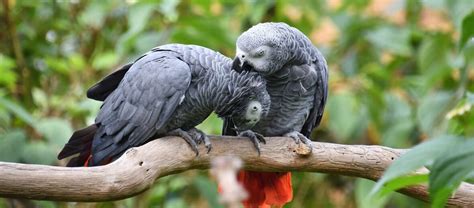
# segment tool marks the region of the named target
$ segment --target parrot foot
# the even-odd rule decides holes
[[[174,130],[173,130],[167,133],[168,136],[178,136],[183,138],[190,146],[194,153],[195,151],[197,157],[199,154],[198,148],[196,142],[196,138],[194,138],[191,134],[186,131],[183,130],[179,128]]]
[[[266,144],[266,140],[264,139],[263,135],[260,134],[250,130],[244,130],[246,131],[239,132],[238,136],[245,137],[249,138],[254,145],[257,151],[259,156],[260,156],[260,143]]]
[[[212,147],[212,145],[209,138],[205,133],[200,130],[196,128],[191,128],[193,129],[188,130],[188,132],[196,142],[198,144],[204,143],[205,146],[207,150],[207,154],[208,153],[211,151]]]
[[[292,138],[295,142],[296,144],[300,144],[300,142],[301,142],[307,146],[309,149],[311,153],[312,151],[312,141],[305,136],[299,132],[298,131],[295,131],[284,134],[283,136]]]

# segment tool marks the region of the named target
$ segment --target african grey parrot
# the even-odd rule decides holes
[[[254,26],[239,36],[236,45],[236,55],[232,68],[238,71],[254,71],[264,76],[267,81],[267,90],[271,98],[271,107],[268,115],[252,128],[252,130],[265,136],[285,136],[293,138],[296,143],[302,142],[311,147],[310,135],[312,130],[320,124],[322,117],[328,93],[328,68],[324,57],[305,35],[297,29],[284,23],[262,23]],[[253,207],[265,205],[275,205],[280,206],[292,200],[291,173],[262,173],[246,171],[239,173],[239,178],[250,193],[250,198],[244,202],[244,206]],[[230,128],[233,124],[231,120],[227,119],[224,124],[223,133],[231,135],[236,133]]]
[[[88,97],[99,100],[104,102],[94,124],[81,130],[75,132],[58,156],[59,160],[80,152],[80,155],[69,162],[67,166],[93,166],[107,163],[123,154],[128,148],[138,146],[143,144],[155,136],[173,135],[182,137],[198,155],[197,144],[203,142],[210,152],[211,145],[207,136],[195,127],[209,116],[212,111],[222,118],[231,119],[235,124],[235,128],[243,132],[257,123],[268,111],[270,107],[270,98],[266,90],[264,79],[255,72],[243,73],[239,74],[231,69],[232,60],[212,50],[199,46],[175,44],[169,44],[155,48],[132,63],[128,64],[105,78],[94,86],[88,92]],[[248,135],[256,142],[260,135]]]

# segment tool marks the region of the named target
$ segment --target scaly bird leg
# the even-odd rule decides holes
[[[189,144],[191,148],[196,154],[197,157],[199,154],[198,148],[196,142],[197,139],[191,135],[191,134],[186,131],[183,130],[179,128],[174,130],[173,130],[167,133],[168,136],[177,136],[181,137]]]
[[[305,144],[310,150],[311,153],[312,151],[312,141],[302,134],[300,132],[296,131],[292,131],[292,132],[287,133],[282,136],[293,138],[292,139],[296,142],[294,143],[299,144],[301,142]]]
[[[197,143],[198,144],[204,143],[205,146],[207,150],[207,154],[208,153],[211,151],[212,147],[212,145],[209,138],[205,133],[200,130],[196,128],[191,128],[193,129],[188,130],[188,132],[194,139]]]
[[[238,136],[245,137],[249,138],[251,140],[255,147],[257,151],[259,156],[260,156],[260,143],[266,144],[266,140],[264,139],[263,135],[260,134],[252,131],[253,130],[244,130],[246,131],[239,132]]]

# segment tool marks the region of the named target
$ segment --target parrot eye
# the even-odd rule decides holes
[[[265,53],[265,51],[263,50],[258,51],[255,55],[255,57],[262,57]]]

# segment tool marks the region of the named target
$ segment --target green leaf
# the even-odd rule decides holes
[[[329,98],[328,102],[327,109],[331,118],[329,120],[329,127],[331,131],[335,133],[337,137],[344,139],[349,138],[355,131],[359,123],[359,118],[358,114],[360,110],[357,105],[357,101],[352,93],[348,92],[339,94],[333,95]]]
[[[188,181],[183,177],[171,177],[169,183],[169,188],[172,192],[181,190],[188,185]]]
[[[196,127],[206,133],[206,134],[219,135],[221,134],[223,121],[214,113],[212,113],[209,117]]]
[[[173,198],[166,200],[166,202],[164,206],[164,208],[187,208],[185,201],[181,198]]]
[[[357,205],[356,207],[361,208],[371,208],[384,207],[387,203],[389,198],[388,196],[384,196],[375,198],[376,197],[370,197],[369,193],[375,184],[375,182],[366,179],[358,178],[355,183],[355,198]]]
[[[5,98],[1,97],[0,98],[0,106],[2,106],[7,109],[23,121],[31,126],[33,126],[35,122],[35,119],[33,118],[29,112],[27,112],[24,108],[17,104]]]
[[[81,71],[85,68],[86,68],[86,61],[83,56],[82,54],[74,53],[75,54],[71,54],[68,58],[70,68],[74,70]]]
[[[22,161],[29,164],[40,164],[51,165],[55,163],[57,161],[56,158],[57,151],[50,147],[44,142],[32,142],[26,144],[21,154],[22,154]]]
[[[421,100],[421,102],[419,105],[417,113],[417,118],[418,124],[423,132],[431,136],[435,136],[444,133],[444,128],[442,128],[446,121],[445,117],[445,113],[447,113],[449,106],[448,104],[452,101],[454,94],[447,92],[438,92],[436,93],[430,94]]]
[[[441,136],[418,145],[408,151],[395,160],[385,172],[381,179],[377,183],[371,193],[373,194],[379,191],[386,183],[399,177],[410,173],[424,166],[428,166],[432,164],[436,158],[457,145],[459,143],[463,141],[463,139],[458,137],[452,136]]]
[[[156,8],[156,4],[147,2],[146,3],[142,3],[134,4],[130,9],[128,16],[128,24],[129,28],[128,32],[133,33],[139,32],[139,31],[143,30],[148,22],[149,22],[150,16],[154,8]]]
[[[33,99],[35,104],[44,108],[47,108],[48,103],[48,99],[46,93],[42,90],[38,88],[34,88],[32,92]]]
[[[66,60],[60,58],[52,57],[47,57],[45,60],[45,62],[50,69],[55,72],[66,75],[70,73],[69,66]]]
[[[128,28],[127,32],[121,35],[116,46],[116,50],[118,53],[118,57],[122,56],[128,50],[133,47],[136,40],[136,36],[146,27],[148,22],[150,22],[150,18],[153,10],[157,7],[156,3],[144,2],[142,3],[137,3],[130,7],[128,14]]]
[[[256,24],[262,21],[262,19],[267,12],[269,8],[275,4],[276,3],[272,0],[262,0],[258,1],[249,1],[250,5],[247,6],[251,7],[248,9],[249,13],[249,18],[251,22],[251,23]]]
[[[383,118],[384,133],[382,136],[382,145],[391,147],[402,148],[412,146],[408,140],[409,137],[415,126],[415,123],[413,118],[411,106],[404,100],[399,97],[391,93],[390,94],[386,93],[384,97],[385,99],[386,107],[384,107]]]
[[[107,6],[108,4],[104,1],[92,1],[87,7],[81,15],[80,14],[79,20],[81,23],[93,28],[99,29],[103,26],[104,20],[107,13]]]
[[[474,104],[474,93],[468,91],[467,93],[466,91],[466,101],[471,104]]]
[[[178,16],[177,7],[180,2],[180,0],[163,0],[159,6],[160,11],[164,14],[168,21],[174,22],[177,20]]]
[[[0,80],[0,86],[3,85],[7,87],[12,90],[17,80],[17,74],[12,70],[14,69],[16,65],[15,61],[11,58],[0,53],[0,75],[1,73]]]
[[[380,195],[384,196],[395,191],[405,187],[414,185],[428,182],[429,178],[428,174],[410,174],[412,175],[407,175],[398,177],[386,183],[382,189],[380,193]]]
[[[58,147],[61,147],[66,143],[73,132],[73,130],[69,121],[63,119],[57,118],[46,118],[40,120],[36,126],[35,124],[35,129],[46,138],[48,142]]]
[[[471,12],[471,13],[464,18],[462,22],[462,26],[461,37],[459,41],[459,49],[462,50],[467,42],[471,39],[474,38],[474,11]]]
[[[219,205],[217,187],[215,183],[211,182],[208,177],[199,176],[194,179],[194,186],[198,189],[199,193],[203,195],[209,204],[209,207],[213,207],[218,208],[223,207],[220,203]]]
[[[457,151],[452,151],[445,154],[437,159],[436,160],[431,169],[429,190],[432,203],[432,207],[443,207],[446,201],[460,184],[474,169],[474,139],[466,140],[459,144],[454,149]]]
[[[431,87],[439,80],[448,75],[452,71],[448,64],[448,60],[450,60],[449,53],[452,49],[451,50],[452,45],[451,38],[446,35],[437,34],[432,37],[424,39],[420,47],[417,59],[418,67],[422,74],[423,82],[425,89],[429,89]]]
[[[22,149],[26,142],[26,136],[24,131],[20,130],[14,130],[9,132],[1,134],[0,135],[0,161],[11,162],[19,162],[21,157],[21,152],[20,150]]]
[[[402,28],[398,28],[385,26],[377,29],[367,34],[367,38],[369,42],[370,42],[381,49],[386,50],[392,53],[404,56],[408,56],[411,54],[411,50],[409,46],[410,37],[410,33],[408,29]]]
[[[33,202],[36,206],[34,207],[49,208],[54,208],[59,207],[54,203],[56,202],[50,201],[33,201]]]
[[[444,0],[445,5],[440,9],[444,9],[448,8],[448,9],[450,13],[450,17],[452,21],[456,27],[457,31],[461,31],[462,29],[462,23],[465,17],[471,13],[474,9],[474,5],[472,1],[473,0],[458,0],[454,1]]]
[[[162,184],[162,180],[160,178],[160,183],[156,184],[151,188],[150,193],[149,203],[148,206],[155,207],[159,206],[163,200],[163,199],[166,195],[167,191],[166,184]]]
[[[107,70],[113,67],[118,62],[118,58],[117,54],[111,51],[110,52],[106,52],[98,54],[94,57],[94,59],[92,63],[92,66],[96,69],[102,70],[106,69]]]

